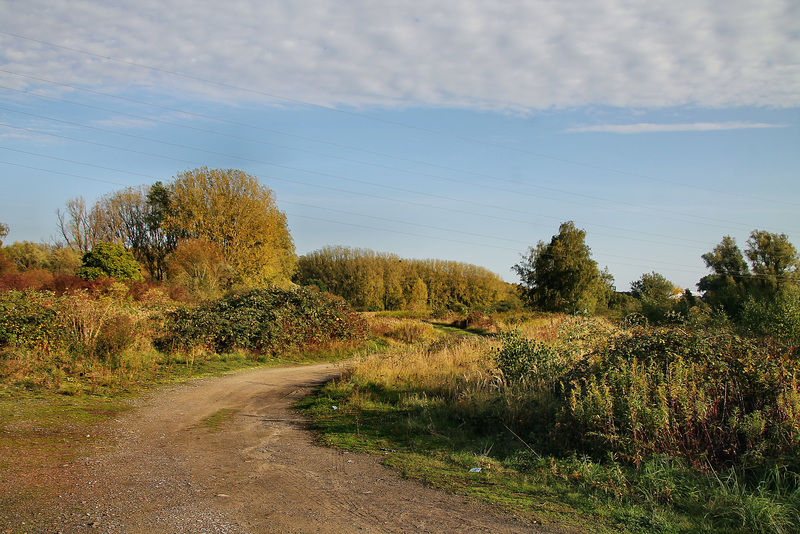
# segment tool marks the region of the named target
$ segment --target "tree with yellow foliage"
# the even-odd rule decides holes
[[[169,186],[169,212],[165,219],[165,225],[171,230],[186,238],[209,240],[222,250],[226,262],[233,270],[235,283],[251,287],[288,286],[296,267],[297,259],[285,216],[277,207],[274,192],[259,183],[257,178],[238,170],[211,169],[204,167],[180,173]]]

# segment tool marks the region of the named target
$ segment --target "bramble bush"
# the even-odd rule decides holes
[[[58,348],[64,341],[64,334],[58,323],[57,301],[54,295],[46,292],[26,291],[9,291],[0,293],[0,347],[11,346],[40,350],[47,352]]]
[[[684,326],[661,327],[633,326],[590,338],[582,335],[580,326],[564,329],[557,340],[548,344],[512,333],[500,335],[501,347],[493,353],[495,360],[516,393],[516,412],[525,415],[516,419],[518,431],[548,450],[586,454],[601,460],[610,454],[635,465],[660,454],[679,457],[694,465],[733,465],[745,457],[775,458],[800,453],[800,377],[796,347],[790,342],[772,338],[741,337],[732,331]],[[541,420],[552,421],[544,433]],[[549,414],[541,413],[541,406],[549,406]]]
[[[269,289],[256,289],[245,293],[232,295],[191,307],[183,307],[167,314],[165,322],[166,334],[156,340],[156,347],[163,351],[185,351],[199,346],[206,347],[218,353],[243,350],[261,354],[283,353],[328,345],[337,342],[359,341],[366,339],[368,331],[367,323],[341,298],[305,288],[289,290],[273,288]]]

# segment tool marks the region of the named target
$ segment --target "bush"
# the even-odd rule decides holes
[[[53,350],[61,346],[64,340],[64,331],[60,328],[55,297],[51,294],[32,291],[10,291],[0,294],[0,346],[11,346],[42,350],[46,352]]]
[[[272,354],[322,346],[339,341],[355,341],[367,339],[367,323],[348,306],[343,299],[307,289],[286,290],[274,288],[253,290],[242,294],[236,294],[192,307],[184,307],[167,314],[165,327],[167,334],[156,340],[157,347],[164,351],[185,350],[198,346],[205,346],[219,353],[242,349],[261,354]]]
[[[743,327],[758,335],[773,337],[790,341],[796,346],[800,345],[800,286],[790,286],[774,298],[756,298],[750,297],[744,304],[739,321]]]
[[[564,338],[550,346],[506,336],[498,361],[501,368],[517,365],[549,384],[548,390],[559,392],[562,405],[560,420],[551,431],[552,445],[600,458],[612,453],[629,462],[637,464],[654,455],[664,454],[684,458],[696,465],[724,465],[737,462],[745,455],[755,454],[773,457],[800,453],[800,375],[797,371],[797,356],[791,346],[738,337],[733,332],[670,328],[636,327],[610,335],[606,342],[568,354],[569,349],[579,338],[565,343]]]
[[[132,253],[128,251],[121,245],[101,242],[95,245],[93,249],[82,257],[82,265],[77,272],[78,276],[86,280],[94,280],[102,276],[106,276],[121,280],[132,280],[139,281],[143,280],[139,265]]]

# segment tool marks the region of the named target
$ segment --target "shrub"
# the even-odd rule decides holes
[[[0,294],[0,346],[6,345],[48,351],[58,348],[64,340],[63,330],[59,326],[57,308],[54,295],[47,293],[43,293],[30,291],[10,291]]]
[[[102,242],[95,245],[92,251],[85,253],[82,259],[82,265],[77,272],[78,276],[86,280],[94,280],[103,275],[121,280],[134,280],[139,281],[143,280],[139,265],[132,253],[128,251],[121,245]]]
[[[738,461],[743,455],[757,453],[773,457],[800,452],[800,402],[796,356],[789,347],[762,343],[726,332],[673,328],[638,328],[614,336],[605,347],[595,352],[567,375],[564,388],[564,407],[560,435],[581,451],[601,457],[611,451],[636,464],[658,453],[682,457],[693,463],[719,465]]]
[[[271,354],[325,345],[338,341],[353,341],[365,339],[367,334],[367,323],[347,305],[343,299],[307,289],[286,290],[274,288],[252,290],[242,294],[236,294],[192,307],[184,307],[167,314],[165,327],[167,334],[155,341],[161,350],[186,350],[196,346],[205,346],[219,353],[241,349],[263,354]]]
[[[791,341],[795,346],[800,345],[800,286],[790,286],[774,298],[758,298],[750,297],[745,303],[741,312],[740,322],[742,326],[754,333],[764,336],[769,336]]]
[[[538,340],[532,340],[522,336],[519,332],[513,331],[498,335],[503,346],[494,352],[494,358],[499,368],[508,379],[518,380],[535,376],[542,378],[553,378],[562,374],[562,369],[556,367],[558,356],[551,346]]]

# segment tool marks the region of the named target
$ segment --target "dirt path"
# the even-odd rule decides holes
[[[484,532],[500,533],[545,532],[534,526],[498,515],[495,509],[401,479],[367,455],[344,453],[315,445],[302,420],[289,407],[315,385],[338,374],[337,367],[327,364],[309,366],[260,369],[168,388],[148,396],[137,409],[113,422],[107,430],[116,436],[116,445],[78,462],[69,470],[75,483],[52,504],[44,507],[36,522],[18,527],[10,532],[205,533],[386,533],[419,532],[465,533]],[[204,421],[215,413],[222,418],[217,428]]]

